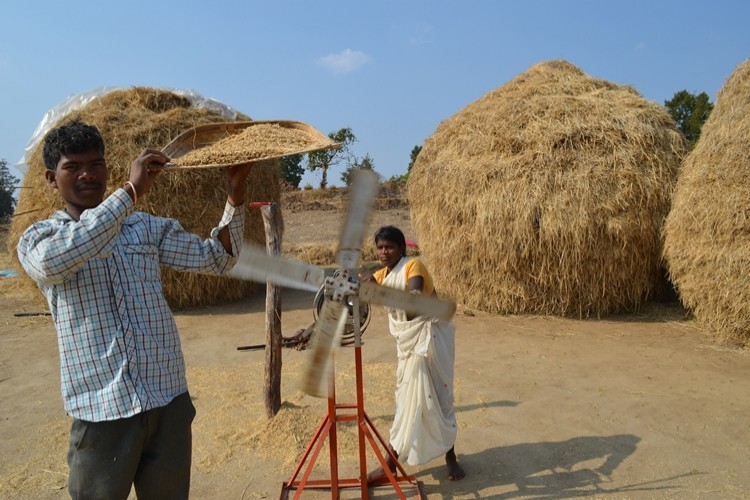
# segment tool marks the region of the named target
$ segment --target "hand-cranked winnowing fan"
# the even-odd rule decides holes
[[[449,320],[455,312],[455,304],[435,297],[411,294],[406,291],[380,286],[370,282],[358,283],[355,270],[360,264],[362,242],[377,191],[378,183],[376,173],[364,170],[356,171],[350,192],[347,214],[340,239],[336,262],[340,268],[332,276],[326,277],[323,269],[297,260],[279,256],[270,256],[259,246],[247,243],[243,245],[237,264],[228,274],[233,277],[261,282],[268,282],[297,289],[316,291],[324,286],[325,297],[313,332],[310,359],[302,389],[309,394],[320,397],[328,397],[328,384],[334,351],[340,344],[342,335],[347,324],[348,310],[352,297],[356,297],[362,302],[384,305],[404,310],[410,313]]]
[[[325,297],[318,321],[314,329],[311,361],[307,366],[306,375],[303,381],[303,389],[306,393],[320,397],[328,396],[328,384],[330,377],[335,349],[339,346],[348,316],[348,298],[357,293],[357,281],[349,273],[359,265],[364,234],[377,191],[377,178],[375,174],[357,176],[351,186],[347,214],[340,238],[336,262],[342,269],[326,280]]]

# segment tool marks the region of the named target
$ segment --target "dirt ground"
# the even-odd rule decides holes
[[[406,471],[420,481],[427,498],[482,498],[731,499],[750,498],[750,433],[746,422],[750,409],[750,353],[717,346],[706,333],[700,330],[677,303],[650,305],[638,314],[587,320],[529,316],[497,316],[459,308],[457,316],[456,403],[459,428],[456,450],[468,476],[460,482],[448,481],[442,458]],[[326,400],[309,397],[297,389],[310,351],[283,349],[282,410],[271,420],[266,419],[263,399],[264,353],[237,348],[265,342],[265,297],[261,294],[235,303],[175,313],[185,352],[191,394],[198,412],[194,426],[192,497],[200,499],[279,498],[284,481],[288,481],[326,413]],[[0,278],[0,498],[67,499],[65,458],[69,420],[63,412],[59,386],[59,367],[54,329],[49,316],[17,316],[18,312],[43,312],[38,302],[14,292],[13,278]],[[363,339],[364,407],[377,432],[386,437],[393,414],[395,350],[383,310],[374,307]],[[337,208],[309,210],[301,206],[284,212],[287,243],[336,241],[342,213]],[[285,289],[282,301],[282,331],[286,337],[312,322],[312,293]],[[351,424],[339,424],[339,477],[358,478],[357,434]],[[336,385],[338,403],[354,403],[354,348],[338,351]],[[396,223],[410,236],[407,208],[379,209],[372,224]],[[330,479],[327,440],[313,468],[312,479]],[[375,498],[396,498],[392,488],[382,487],[370,492]],[[302,498],[331,498],[330,490],[306,490]],[[359,490],[346,489],[342,498],[359,498]],[[368,469],[376,464],[368,446]],[[410,497],[414,489],[403,484]]]

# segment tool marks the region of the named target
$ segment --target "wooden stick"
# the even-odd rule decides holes
[[[266,288],[266,347],[265,354],[266,362],[264,380],[265,404],[267,417],[271,418],[277,414],[281,405],[281,396],[280,392],[281,384],[282,349],[281,316],[281,287],[267,281]],[[278,256],[281,252],[281,219],[278,206],[276,203],[260,207],[265,229],[267,253],[271,256]]]

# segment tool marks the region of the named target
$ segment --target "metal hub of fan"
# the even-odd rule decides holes
[[[347,313],[347,319],[342,337],[342,345],[348,345],[352,343],[357,332],[355,325],[354,302],[353,297],[355,297],[359,289],[359,283],[351,274],[347,269],[339,269],[334,272],[333,277],[327,277],[324,284],[319,290],[316,295],[313,302],[313,314],[316,324],[325,300],[335,300],[346,305]],[[370,322],[370,307],[369,303],[359,302],[359,333],[360,337],[365,331]]]

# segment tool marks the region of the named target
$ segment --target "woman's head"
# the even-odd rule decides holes
[[[406,253],[406,244],[405,237],[402,231],[394,226],[384,226],[377,230],[374,237],[377,256],[382,265],[392,269]]]

